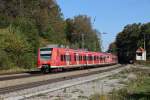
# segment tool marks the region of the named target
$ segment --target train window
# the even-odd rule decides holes
[[[74,55],[74,59],[76,62],[76,55]]]
[[[96,56],[94,56],[94,60],[96,60]]]
[[[61,55],[60,59],[61,57],[61,61],[63,61],[63,55]]]
[[[81,61],[81,56],[79,56],[79,61]]]
[[[81,62],[83,58],[81,55]]]
[[[80,55],[79,60],[81,61],[82,60]]]
[[[88,56],[86,56],[86,60],[88,61]]]
[[[84,61],[86,61],[86,56],[83,57]]]
[[[71,56],[70,55],[66,55],[66,61],[71,61]]]
[[[103,58],[104,57],[100,56],[100,60],[103,60]]]
[[[104,57],[102,55],[102,60],[104,60]]]
[[[79,55],[79,62],[81,58],[80,57]]]
[[[97,55],[97,60],[99,60],[99,57]]]
[[[64,56],[63,59],[65,62],[66,60],[66,55],[62,55]]]
[[[40,51],[52,51],[54,49],[52,48],[41,48]]]
[[[81,60],[81,56],[79,56],[79,62]]]
[[[106,58],[105,55],[103,59],[105,62]]]
[[[40,54],[40,57],[41,59],[50,60],[52,55],[50,54]]]
[[[90,56],[90,61],[92,61],[92,58],[94,57]]]
[[[71,55],[69,57],[71,62]]]

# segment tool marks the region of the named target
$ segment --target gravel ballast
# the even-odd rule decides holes
[[[66,95],[65,91],[68,93],[67,91],[71,91],[69,93],[72,93],[72,91],[72,89],[75,93],[72,94],[74,94],[78,91],[81,92],[84,90],[86,90],[87,91],[82,93],[84,93],[86,94],[85,96],[92,94],[89,92],[95,87],[101,91],[102,90],[98,88],[105,88],[105,86],[106,84],[104,84],[107,79],[105,80],[101,80],[104,78],[108,76],[110,76],[118,73],[123,70],[127,68],[130,68],[130,65],[129,65],[125,67],[122,67],[118,69],[108,72],[101,73],[92,75],[79,78],[63,81],[50,84],[37,87],[29,89],[22,90],[7,94],[1,96],[1,98],[10,99],[27,99],[27,98],[32,100],[33,98],[34,100],[41,99],[49,99],[51,100],[58,96],[57,93],[60,94],[65,93]],[[109,84],[107,83],[115,83],[119,81],[117,80],[112,80],[112,82],[105,83]],[[104,90],[110,91],[113,88],[108,88]],[[115,87],[115,85],[111,85],[111,87]],[[92,86],[92,84],[95,84],[95,86]],[[80,91],[79,89],[84,89],[81,91]],[[79,97],[74,95],[74,96],[72,97]],[[93,90],[96,92],[96,91],[98,92],[97,90]],[[119,84],[117,87],[119,88]],[[67,100],[66,98],[63,100]],[[78,90],[77,86],[79,88]],[[44,93],[44,98],[43,96]],[[97,84],[99,85],[96,85]]]

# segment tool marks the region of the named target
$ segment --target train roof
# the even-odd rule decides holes
[[[76,53],[80,53],[93,54],[94,52],[94,54],[107,55],[112,55],[114,54],[103,52],[99,52],[89,51],[82,49],[73,49],[69,48],[57,47],[41,47],[40,49],[48,48],[55,49],[62,49],[63,50],[72,52],[72,51]]]

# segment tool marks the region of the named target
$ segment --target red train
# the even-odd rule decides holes
[[[119,63],[118,62],[117,56],[114,55],[110,53],[94,52],[89,51],[77,50],[65,48],[51,48],[47,47],[45,48],[40,48],[38,51],[38,68],[42,70],[41,71],[45,72],[49,72],[52,69],[56,68],[58,69],[69,68],[84,67],[92,67],[98,65],[107,65]]]

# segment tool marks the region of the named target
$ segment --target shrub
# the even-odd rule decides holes
[[[2,50],[0,50],[0,69],[6,69],[4,70],[9,69],[13,66],[14,66],[14,65],[11,60],[10,58],[9,60],[8,54]]]
[[[6,31],[1,34],[0,41],[0,48],[2,51],[3,52],[4,52],[2,56],[1,54],[1,65],[6,68],[9,68],[10,65],[8,64],[5,65],[3,64],[4,62],[3,63],[4,59],[6,63],[7,60],[8,62],[8,63],[12,61],[13,64],[18,67],[29,68],[34,65],[33,64],[34,60],[31,59],[35,58],[33,56],[32,46],[26,41],[24,37],[18,34],[8,31],[8,29],[6,29]]]

